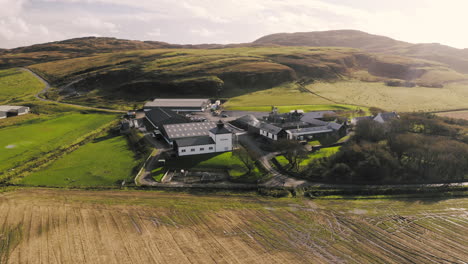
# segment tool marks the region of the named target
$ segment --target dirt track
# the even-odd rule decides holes
[[[305,200],[264,198],[251,195],[211,196],[156,192],[104,192],[27,189],[0,194],[0,263],[344,263],[461,263],[468,258],[468,245],[466,235],[468,231],[467,209],[468,199],[437,200],[371,200],[367,201],[339,200]]]
[[[37,74],[29,69],[25,68],[21,68],[21,70],[29,72],[45,85],[44,89],[35,95],[34,96],[41,101],[51,102],[69,106],[71,106],[85,109],[102,111],[120,113],[125,113],[126,111],[120,110],[101,108],[93,107],[78,105],[77,104],[65,103],[57,101],[46,99],[40,96],[46,93],[51,87],[51,86],[47,81]]]

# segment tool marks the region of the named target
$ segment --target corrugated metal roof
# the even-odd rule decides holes
[[[332,132],[334,130],[327,126],[321,126],[319,127],[313,127],[298,129],[292,129],[285,131],[288,133],[296,135],[311,134],[316,134]]]
[[[173,139],[191,137],[205,136],[209,135],[209,130],[216,127],[216,122],[197,122],[193,123],[185,123],[165,125],[163,127],[165,131],[169,138],[169,139]]]
[[[16,106],[4,105],[0,105],[0,111],[5,112],[13,111],[14,110],[18,110],[24,108],[28,108],[25,106]]]
[[[146,103],[144,107],[167,107],[171,108],[184,107],[196,108],[200,107],[201,108],[205,106],[209,103],[209,99],[156,99],[154,100]]]
[[[176,139],[175,142],[178,147],[198,146],[204,145],[215,144],[214,140],[211,137],[207,136],[201,136],[199,137],[195,137]]]
[[[279,133],[283,130],[281,127],[278,127],[274,125],[262,122],[260,125],[260,129],[275,135]]]

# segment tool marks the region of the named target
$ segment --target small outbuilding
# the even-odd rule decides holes
[[[25,106],[15,106],[5,105],[1,105],[0,108],[0,119],[13,116],[17,116],[27,114],[30,112],[30,108]]]

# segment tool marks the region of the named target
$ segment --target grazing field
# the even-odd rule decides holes
[[[437,113],[438,116],[447,117],[457,119],[463,119],[468,120],[468,111],[452,111],[454,112],[449,112]]]
[[[230,152],[226,152],[221,154],[207,154],[191,156],[185,156],[179,157],[175,159],[169,159],[165,166],[169,169],[174,169],[201,170],[205,169],[212,170],[210,169],[219,170],[227,170],[231,176],[235,179],[250,181],[254,181],[263,175],[258,168],[255,168],[251,175],[245,175],[247,172],[247,170],[241,161]],[[160,171],[156,173],[161,173]]]
[[[416,87],[412,88],[400,87],[390,87],[382,83],[374,82],[376,83],[355,81],[341,81],[332,83],[318,82],[307,86],[308,89],[328,99],[341,103],[360,105],[371,107],[378,107],[390,111],[394,110],[407,112],[418,111],[432,111],[468,108],[468,85],[464,88],[460,86],[449,85],[444,88],[436,88]]]
[[[301,91],[294,83],[289,83],[281,86],[265,90],[249,93],[244,95],[231,98],[224,104],[225,110],[254,111],[259,111],[270,112],[272,106],[277,106],[280,112],[287,112],[294,110],[301,109],[305,111],[337,110],[346,111],[356,111],[360,110],[367,111],[368,107],[363,107],[345,104],[337,104],[329,100],[320,97],[309,92]]]
[[[78,138],[94,130],[115,119],[115,115],[105,114],[84,114],[72,113],[67,115],[51,116],[29,120],[18,125],[6,127],[0,129],[0,175],[5,171],[34,158],[62,146],[70,144]]]
[[[33,75],[28,72],[20,70],[21,69],[12,69],[0,70],[0,104],[11,102],[12,103],[19,100],[25,99],[25,97],[29,97],[39,92],[44,88],[44,84],[38,80]]]
[[[30,185],[55,186],[111,186],[120,185],[123,180],[131,181],[133,176],[133,168],[139,164],[139,161],[134,159],[134,153],[128,148],[127,141],[124,136],[107,136],[96,139],[92,142],[88,143],[75,151],[59,159],[43,170],[34,173],[22,179],[21,184]]]
[[[249,194],[195,195],[176,193],[127,191],[123,192],[24,189],[0,194],[0,208],[4,213],[0,214],[0,263],[243,263],[464,263],[468,257],[468,246],[467,241],[468,223],[466,219],[468,199],[368,199],[364,200],[344,199],[317,199],[267,198]]]
[[[342,147],[338,146],[336,147],[324,148],[312,153],[308,155],[308,158],[303,160],[299,165],[302,169],[304,168],[313,160],[325,157],[328,157],[338,152],[340,148]],[[277,156],[276,159],[283,167],[287,166],[289,163],[287,159],[283,156]]]

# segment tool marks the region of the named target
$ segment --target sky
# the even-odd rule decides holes
[[[264,35],[283,32],[301,32],[343,29],[355,29],[413,43],[439,43],[459,48],[468,48],[468,36],[465,29],[468,6],[468,1],[464,0],[298,0],[291,1],[281,0],[0,0],[0,48],[10,48],[86,36],[114,37],[126,39],[162,41],[177,44],[221,43],[219,44],[251,42]]]

